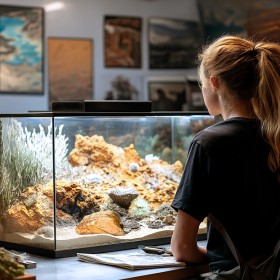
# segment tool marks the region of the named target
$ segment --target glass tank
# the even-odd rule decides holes
[[[196,133],[214,123],[216,119],[205,113],[188,113],[178,112],[169,113],[148,113],[71,113],[34,113],[0,116],[0,245],[8,249],[14,249],[54,257],[74,256],[78,252],[91,252],[95,253],[116,250],[134,248],[140,244],[157,245],[169,242],[175,223],[176,213],[170,206],[180,180],[190,143]],[[206,234],[206,225],[201,223],[200,234]]]

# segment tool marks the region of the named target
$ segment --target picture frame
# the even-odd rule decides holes
[[[118,67],[123,68],[141,68],[141,59],[142,27],[142,18],[138,17],[116,16],[108,15],[104,15],[104,63],[105,67],[112,68]]]
[[[208,111],[207,107],[205,105],[204,99],[198,81],[198,79],[192,77],[190,78],[186,78],[186,92],[188,103],[188,110],[191,111]]]
[[[203,30],[203,34],[205,43],[208,43],[225,34],[234,34],[240,36],[246,36],[247,33],[244,27],[245,25],[246,1],[234,0],[222,1],[224,0],[208,0],[210,1],[197,0],[197,5],[202,26]],[[215,7],[212,6],[214,3]]]
[[[93,99],[93,40],[90,38],[79,38],[57,37],[48,37],[48,61],[49,83],[49,106],[51,109],[51,103],[55,101],[84,100],[88,100]]]
[[[0,5],[0,19],[1,41],[0,79],[0,94],[33,94],[40,95],[44,94],[44,9],[40,7],[26,7],[16,6]]]
[[[149,69],[182,69],[193,68],[197,66],[196,62],[197,50],[202,46],[202,30],[199,22],[186,20],[154,17],[148,19],[148,34],[149,56]]]
[[[280,4],[278,0],[260,0],[256,1],[244,1],[247,5],[246,15],[245,20],[245,25],[248,38],[254,38],[255,41],[266,41],[271,42],[280,43],[280,28],[279,24]]]
[[[152,111],[186,111],[188,107],[188,101],[186,91],[186,84],[184,79],[180,80],[172,79],[168,79],[150,80],[148,82],[148,97],[149,101],[152,101]]]
[[[270,41],[278,43],[280,42],[280,28],[278,23],[280,10],[280,4],[278,0],[262,0],[252,1],[230,0],[226,1],[220,0],[212,0],[206,1],[202,0],[198,0],[197,5],[204,35],[204,40],[207,44],[225,34],[253,38],[257,41]]]
[[[101,91],[102,96],[98,96],[99,101],[100,100],[140,100],[144,101],[145,99],[143,95],[143,89],[142,91],[143,84],[142,75],[130,75],[122,73],[120,74],[107,74],[103,76],[103,80],[102,82],[103,88]]]

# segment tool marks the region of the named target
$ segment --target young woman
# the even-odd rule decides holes
[[[223,225],[242,257],[247,260],[262,254],[271,254],[279,238],[280,228],[280,46],[274,43],[256,42],[235,36],[225,36],[218,39],[202,51],[199,55],[200,64],[199,73],[204,100],[210,114],[215,115],[221,114],[224,120],[206,129],[196,135],[190,147],[183,175],[171,207],[178,211],[177,219],[171,242],[172,253],[178,261],[183,261],[194,264],[208,262],[212,270],[229,270],[234,268],[237,264],[222,236],[210,225],[208,232],[207,249],[197,246],[197,235],[200,222],[211,213]]]

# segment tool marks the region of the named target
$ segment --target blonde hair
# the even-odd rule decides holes
[[[245,100],[250,100],[254,111],[261,122],[261,127],[263,136],[270,146],[270,150],[268,159],[268,163],[271,170],[279,175],[280,173],[280,45],[275,43],[263,42],[254,42],[253,40],[245,39],[235,36],[223,36],[215,41],[207,47],[204,48],[198,57],[204,71],[205,77],[215,76],[220,77],[224,84],[231,94],[236,94],[241,98]]]

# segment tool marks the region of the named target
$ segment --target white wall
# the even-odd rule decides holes
[[[44,76],[45,82],[44,95],[38,95],[0,94],[0,113],[17,113],[26,112],[30,110],[48,110],[48,72],[47,37],[68,37],[89,38],[93,39],[94,44],[93,57],[93,99],[100,100],[100,94],[103,88],[102,82],[106,76],[117,74],[141,76],[142,82],[142,87],[145,98],[147,95],[147,86],[146,84],[148,77],[155,77],[184,76],[195,73],[195,69],[190,69],[177,71],[173,70],[149,70],[148,65],[147,26],[147,19],[150,17],[160,17],[184,19],[198,21],[198,13],[196,5],[196,0],[160,0],[154,1],[138,0],[62,0],[66,6],[61,10],[49,12],[45,12],[45,72]],[[103,18],[105,14],[110,15],[133,16],[140,16],[143,20],[142,53],[142,68],[138,69],[132,69],[116,68],[112,69],[104,67],[103,46]],[[44,7],[48,4],[54,2],[54,0],[0,0],[0,4],[34,7]]]

